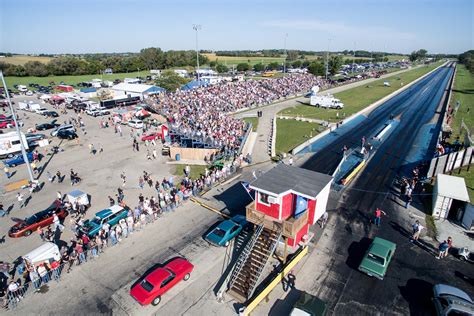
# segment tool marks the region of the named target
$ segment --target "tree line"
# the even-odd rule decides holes
[[[474,50],[469,50],[459,55],[459,62],[465,65],[468,70],[472,73],[474,73]]]
[[[114,55],[106,54],[90,54],[79,57],[77,56],[62,56],[54,58],[47,63],[42,63],[38,61],[30,61],[22,65],[15,65],[3,62],[0,62],[0,68],[6,76],[34,76],[43,77],[51,75],[76,75],[99,74],[109,67],[115,73],[124,73],[133,72],[138,70],[165,69],[173,67],[196,66],[196,51],[163,51],[159,48],[144,48],[137,54]],[[201,65],[210,62],[206,56],[199,54],[199,61]]]

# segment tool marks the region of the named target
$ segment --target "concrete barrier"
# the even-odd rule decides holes
[[[411,82],[403,87],[393,92],[379,100],[371,104],[365,108],[347,118],[343,120],[344,123],[348,123],[359,115],[365,114],[373,110],[388,100],[399,94],[426,77],[438,69],[446,65],[449,62],[445,62],[431,71],[420,77]],[[305,148],[313,143],[319,139],[330,133],[331,127],[335,124],[330,124],[330,128],[322,132],[311,139],[296,147],[292,150],[292,154],[295,155],[297,154]]]

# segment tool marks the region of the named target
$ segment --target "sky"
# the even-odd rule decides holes
[[[407,53],[422,48],[427,49],[429,53],[461,53],[474,47],[474,0],[365,0],[351,1],[333,0],[329,1],[309,0],[188,0],[80,0],[0,0],[0,52],[37,54],[42,53],[69,53],[136,52],[145,47],[159,47],[164,50],[184,50],[197,48],[193,24],[201,25],[198,35],[198,48],[209,50],[252,50],[280,48],[321,51],[359,50]]]

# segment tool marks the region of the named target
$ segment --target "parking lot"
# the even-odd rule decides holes
[[[77,131],[79,138],[72,140],[62,140],[50,136],[51,130],[39,131],[37,133],[45,134],[50,141],[50,146],[36,148],[43,157],[38,165],[41,171],[38,180],[41,187],[40,191],[31,195],[26,188],[20,191],[28,202],[26,206],[21,209],[16,197],[17,191],[5,193],[2,198],[2,203],[9,214],[0,220],[0,226],[2,242],[1,255],[3,260],[12,261],[41,244],[41,238],[35,234],[28,237],[13,239],[8,237],[8,230],[14,223],[11,218],[24,218],[44,209],[50,205],[55,200],[58,191],[64,195],[76,188],[91,195],[91,206],[87,213],[86,218],[90,218],[97,212],[109,206],[109,195],[115,199],[117,188],[121,187],[124,191],[126,203],[134,207],[138,202],[138,195],[150,196],[157,191],[147,186],[143,190],[139,190],[138,181],[144,170],[151,174],[152,179],[161,181],[164,177],[168,177],[173,166],[165,163],[167,159],[161,156],[161,145],[159,141],[156,145],[158,156],[156,160],[147,160],[147,147],[139,140],[139,152],[132,150],[131,128],[127,126],[122,126],[122,136],[114,132],[113,127],[105,128],[100,128],[99,122],[103,117],[92,117],[82,113],[81,117],[85,124],[85,133],[79,129]],[[34,128],[35,124],[50,122],[53,118],[47,118],[35,113],[24,111],[17,111],[18,116],[24,123],[23,131]],[[2,173],[1,182],[2,187],[9,183],[28,179],[26,164],[9,169],[13,176],[9,179]],[[56,118],[60,124],[78,116],[71,109],[67,114],[61,114]],[[78,184],[72,187],[69,179],[69,173],[72,168],[83,180]],[[57,178],[49,184],[47,171],[54,175],[58,170],[65,178],[63,183],[58,183]],[[66,228],[61,236],[62,240],[67,241],[72,237],[72,233],[68,228],[70,218],[66,218],[65,224]],[[15,103],[26,100],[38,101],[33,97],[19,97],[14,99]],[[122,188],[122,181],[120,175],[123,171],[126,176],[126,184]],[[93,144],[97,151],[95,155],[90,153],[89,144]],[[59,146],[60,152],[52,155],[51,150],[55,146]],[[48,109],[54,110],[50,104],[41,104]],[[4,129],[5,133],[15,129]],[[137,132],[133,130],[135,137]]]

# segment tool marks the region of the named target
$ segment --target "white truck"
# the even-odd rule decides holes
[[[13,155],[21,151],[21,144],[20,139],[16,131],[15,132],[11,132],[3,134],[0,134],[0,158],[8,158],[13,157]],[[28,143],[24,134],[22,132],[21,135],[26,150],[29,148]]]
[[[345,106],[344,105],[340,100],[335,98],[331,95],[327,94],[327,95],[312,94],[310,97],[310,105],[318,107],[327,108],[337,109],[341,109]]]

